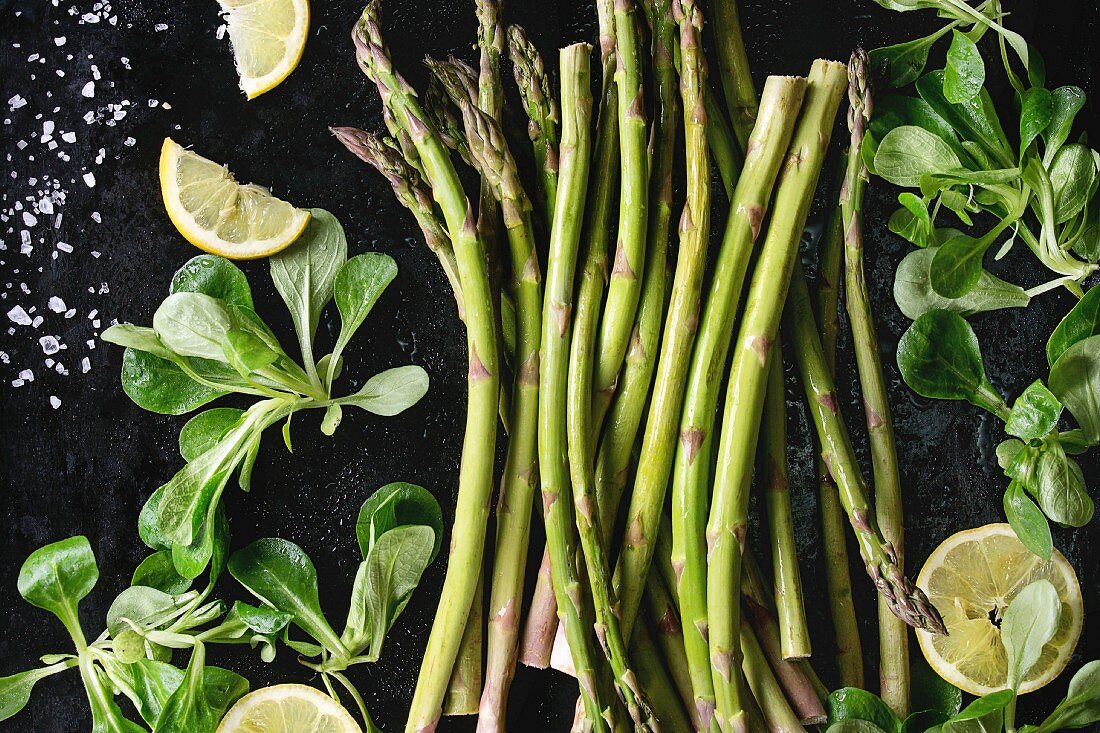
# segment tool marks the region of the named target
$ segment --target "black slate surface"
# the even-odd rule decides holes
[[[381,129],[378,100],[353,63],[347,31],[360,10],[360,0],[314,1],[310,40],[299,68],[281,87],[249,103],[238,92],[227,39],[218,40],[215,2],[0,0],[0,210],[13,216],[0,224],[0,311],[20,306],[43,321],[35,328],[0,319],[0,493],[0,676],[29,668],[40,654],[68,650],[61,625],[19,599],[14,586],[20,563],[33,548],[75,534],[87,534],[100,561],[100,585],[81,607],[86,629],[97,634],[108,604],[147,551],[136,538],[136,515],[148,494],[182,465],[174,444],[183,419],[147,414],[127,400],[118,383],[120,349],[88,342],[114,318],[148,324],[174,270],[195,252],[169,224],[158,195],[156,161],[165,134],[228,166],[243,180],[261,183],[295,204],[328,208],[345,224],[352,253],[377,249],[395,256],[401,271],[347,354],[351,386],[384,367],[416,362],[431,372],[432,388],[424,402],[394,420],[350,412],[335,439],[320,436],[315,415],[295,420],[296,452],[289,456],[276,437],[265,441],[250,494],[226,493],[235,547],[261,536],[281,536],[303,545],[320,569],[323,605],[341,617],[357,560],[353,518],[365,495],[392,479],[418,482],[435,491],[449,512],[455,485],[464,406],[464,342],[444,278],[382,180],[346,154],[327,132],[329,123]],[[901,384],[889,354],[906,324],[890,298],[890,274],[906,248],[883,227],[896,192],[875,183],[867,207],[873,290],[890,379],[905,481],[909,567],[915,571],[935,546],[951,532],[1000,519],[1003,482],[992,455],[1000,430],[968,405],[918,400]],[[872,47],[909,38],[936,23],[928,14],[892,15],[867,0],[743,0],[743,16],[755,74],[804,72],[817,55],[845,59],[856,42]],[[1075,83],[1094,93],[1098,11],[1090,0],[1007,2],[1011,24],[1044,52],[1052,84]],[[438,561],[388,639],[382,662],[353,672],[376,719],[387,730],[400,730],[445,567]],[[993,381],[1012,398],[1044,371],[1041,343],[1072,300],[1058,292],[1025,310],[974,319]],[[387,34],[399,66],[421,82],[420,57],[454,52],[470,58],[474,26],[472,3],[453,0],[391,0],[384,12]],[[573,683],[556,674],[522,671],[518,675],[511,708],[517,728],[564,732],[572,718]],[[506,18],[524,24],[544,51],[593,35],[594,12],[588,0],[511,0]],[[792,481],[809,598],[822,592],[810,447],[802,409],[794,408]],[[3,730],[48,732],[86,730],[90,722],[75,673],[40,682],[29,707]],[[1056,544],[1074,563],[1083,586],[1088,620],[1072,668],[1100,651],[1096,522],[1089,529],[1056,532]],[[285,649],[271,666],[241,649],[214,649],[211,658],[248,676],[254,686],[311,679]],[[261,263],[245,264],[262,313],[287,334],[291,326]],[[31,227],[14,204],[40,195],[54,178],[66,197]],[[1063,693],[1069,675],[1021,702],[1021,719],[1032,722]],[[809,603],[817,648],[829,677],[825,604]],[[858,602],[865,611],[864,645],[873,658],[872,595],[856,569]],[[39,339],[49,334],[68,347],[54,356],[68,375],[47,364]],[[1024,257],[1010,274],[1030,285],[1043,275]],[[1094,487],[1099,463],[1095,452],[1081,463]],[[321,339],[332,339],[335,319],[324,318]],[[226,578],[220,594],[231,599],[240,591]],[[30,231],[32,251],[20,254],[23,229]],[[14,387],[24,369],[32,369],[34,381]],[[1084,111],[1096,138],[1095,106]],[[51,296],[65,301],[60,313],[49,310]],[[81,96],[88,81],[94,81],[94,97]],[[468,723],[446,723],[446,730],[466,729]]]

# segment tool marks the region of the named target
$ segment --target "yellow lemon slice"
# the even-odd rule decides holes
[[[975,695],[985,695],[1005,688],[1007,677],[1007,657],[1001,638],[999,623],[1009,604],[1021,589],[1040,578],[1050,581],[1058,592],[1062,607],[1059,627],[1051,641],[1044,647],[1040,658],[1024,679],[1020,693],[1032,692],[1052,681],[1065,667],[1080,637],[1083,621],[1083,607],[1081,590],[1074,570],[1062,554],[1055,549],[1049,562],[1032,553],[1022,544],[1008,524],[998,523],[960,532],[948,538],[934,551],[920,572],[916,582],[940,612],[950,634],[945,636],[917,630],[918,641],[926,659],[941,677],[962,690]]]
[[[294,70],[301,59],[308,33],[310,16],[308,0],[218,0],[225,15],[227,29],[232,45],[241,87],[249,100],[276,86]]]
[[[231,259],[250,259],[268,256],[288,247],[303,233],[310,219],[310,213],[276,198],[259,185],[239,185],[226,168],[180,146],[167,137],[162,147],[160,162],[160,181],[163,200],[171,221],[187,240],[202,250]]]
[[[363,733],[348,711],[326,694],[314,688],[298,684],[281,684],[260,689],[246,695],[236,702],[221,721],[216,733]]]

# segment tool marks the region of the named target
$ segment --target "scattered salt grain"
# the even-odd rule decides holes
[[[61,36],[53,39],[56,46],[59,47],[64,46],[67,40],[65,36]]]
[[[95,176],[92,172],[84,173],[82,177],[84,182],[89,188],[93,188],[96,184]]]
[[[66,304],[59,296],[50,296],[47,306],[53,313],[63,313],[66,309]]]
[[[81,91],[82,96],[86,98],[93,98],[95,93],[95,86],[94,81],[88,81],[83,87]],[[89,112],[93,116],[94,118],[94,113]]]
[[[60,399],[54,395],[50,395],[49,401],[53,409],[59,409],[62,403]]]
[[[49,355],[56,354],[60,349],[60,345],[56,337],[47,335],[40,338],[39,340],[39,344],[44,354]]]
[[[91,365],[89,357],[84,357],[81,362],[81,372],[87,374],[91,369]]]
[[[7,314],[8,318],[14,323],[18,325],[31,325],[32,321],[29,315],[22,306],[17,305],[8,311]]]

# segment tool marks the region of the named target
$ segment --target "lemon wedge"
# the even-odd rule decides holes
[[[205,251],[231,259],[252,259],[271,255],[289,246],[303,233],[310,219],[310,213],[272,196],[266,189],[253,184],[239,185],[226,168],[182,147],[167,137],[162,147],[160,162],[160,185],[165,206],[172,222],[188,241]]]
[[[927,661],[946,681],[971,694],[985,695],[1005,688],[1007,679],[1007,658],[999,627],[1003,614],[1017,593],[1030,583],[1042,579],[1050,581],[1058,592],[1062,607],[1059,628],[1021,684],[1020,694],[1037,690],[1054,679],[1065,667],[1080,637],[1083,621],[1083,604],[1080,586],[1073,568],[1061,553],[1055,549],[1049,562],[1032,553],[1022,544],[1008,524],[998,523],[960,532],[948,538],[933,552],[918,576],[917,583],[940,612],[949,633],[945,636],[917,630],[918,641]]]
[[[281,684],[260,689],[246,695],[236,702],[221,721],[216,733],[362,733],[361,729],[349,712],[329,696],[312,687],[298,684]]]
[[[310,14],[308,0],[218,0],[225,15],[226,25],[232,45],[241,87],[248,99],[252,99],[276,86],[296,68],[302,56],[308,33]]]

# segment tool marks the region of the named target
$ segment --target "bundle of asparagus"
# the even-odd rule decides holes
[[[520,27],[503,25],[501,0],[477,0],[479,61],[476,69],[459,60],[429,61],[432,83],[421,98],[395,70],[381,34],[378,0],[371,2],[352,32],[359,66],[379,89],[388,136],[334,127],[340,142],[387,177],[400,203],[410,210],[451,284],[469,341],[469,399],[448,569],[405,730],[434,731],[442,714],[479,713],[478,731],[506,729],[508,692],[518,662],[545,668],[553,657],[578,680],[577,730],[798,731],[823,720],[826,690],[806,660],[810,653],[786,479],[786,400],[779,330],[781,313],[807,394],[823,455],[825,527],[835,532],[846,515],[869,573],[882,597],[883,694],[899,711],[907,705],[904,624],[942,631],[936,611],[900,570],[900,503],[889,418],[862,276],[859,210],[865,172],[858,152],[871,105],[866,63],[815,62],[807,77],[769,77],[756,100],[734,0],[716,0],[713,10],[721,94],[712,92],[702,40],[704,13],[695,0],[595,0],[600,31],[598,93],[592,93],[592,51],[582,42],[560,50],[556,93],[545,63]],[[851,152],[825,263],[817,317],[811,307],[798,249],[845,87],[850,87]],[[879,496],[877,520],[833,390],[831,374],[842,245]],[[747,523],[753,474],[765,494],[772,583],[748,550]],[[501,62],[510,59],[530,138],[530,150],[513,150],[506,134]],[[708,279],[712,161],[729,198],[728,215]],[[508,440],[491,549],[488,534],[499,412]],[[675,261],[669,258],[674,176],[679,168],[685,180]],[[842,630],[847,583],[830,584]],[[531,541],[532,515],[540,507],[546,547]],[[478,174],[477,191],[463,188],[459,163]],[[530,553],[544,556],[537,578],[524,578]],[[862,667],[841,664],[845,683],[857,678]],[[837,636],[846,652],[860,640]]]

